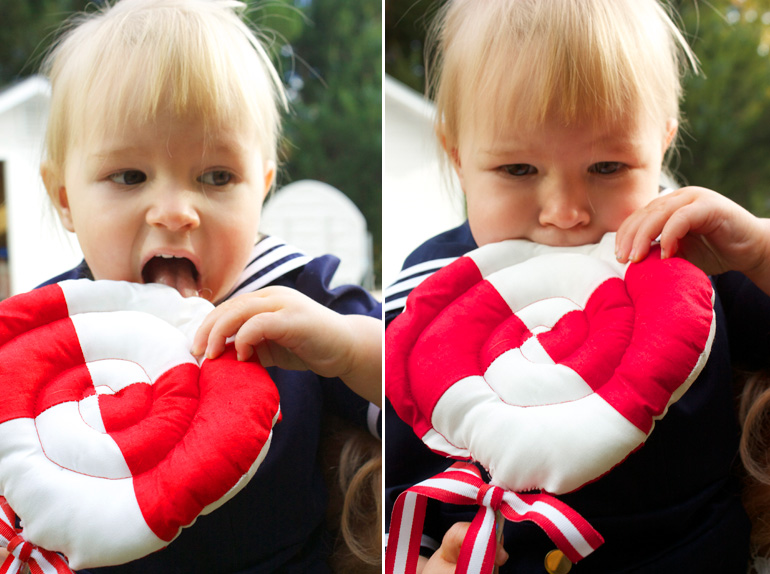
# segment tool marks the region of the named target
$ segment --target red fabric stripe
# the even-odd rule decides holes
[[[171,541],[182,527],[191,523],[204,507],[220,499],[248,471],[251,464],[259,455],[271,431],[273,418],[278,411],[279,399],[277,389],[264,368],[253,362],[238,362],[232,344],[220,358],[202,363],[200,375],[200,399],[198,408],[184,436],[158,465],[134,477],[134,487],[140,508],[149,527],[162,540]],[[242,425],[225,424],[236,409]],[[173,488],[179,484],[195,485],[187,489]]]
[[[537,335],[537,339],[548,355],[556,363],[561,363],[578,351],[589,335],[589,325],[584,312],[579,310],[569,312],[562,316],[550,330]]]
[[[19,418],[34,417],[54,405],[83,398],[90,383],[90,377],[85,369],[84,359],[73,324],[67,319],[40,326],[20,335],[0,347],[0,380],[14,380],[14,392],[5,395],[0,403],[0,423]],[[4,320],[0,314],[0,324]],[[46,341],[43,346],[39,341]]]
[[[134,392],[120,393],[113,396],[99,396],[99,404],[105,429],[115,441],[120,449],[133,476],[135,477],[156,467],[183,438],[188,431],[199,404],[198,385],[199,367],[194,364],[183,364],[174,367],[159,377],[154,385],[136,384],[126,388],[138,387]],[[144,416],[138,420],[133,420],[135,415],[127,414],[129,408],[136,408]],[[148,405],[148,398],[153,402]]]
[[[68,317],[68,311],[65,298],[61,289],[58,285],[52,285],[17,295],[0,303],[0,346],[3,346],[18,335],[45,325]]]
[[[612,278],[601,284],[589,298],[585,306],[584,315],[588,332],[581,331],[582,337],[579,341],[580,345],[572,352],[568,354],[559,362],[577,372],[586,383],[595,391],[608,381],[623,358],[629,344],[634,326],[634,309],[626,291],[623,281],[618,278]],[[544,345],[547,338],[540,338]]]
[[[493,530],[490,536],[484,538],[480,537],[481,532],[485,522],[494,523],[494,512],[487,508],[480,508],[474,517],[463,541],[457,563],[456,574],[464,574],[467,572],[491,573],[494,568],[494,559],[496,551],[496,540]],[[479,569],[471,569],[471,559],[474,551],[479,548],[483,548],[482,562]]]
[[[403,517],[403,512],[404,502],[401,496],[407,496],[403,494],[396,500],[391,513],[391,519],[385,556],[385,573],[392,574],[395,570],[395,564],[397,553],[398,544],[402,536],[411,534],[405,531],[401,528],[401,524]]]
[[[428,408],[423,424],[414,428],[419,436],[430,428],[430,416],[436,403],[446,390],[457,381],[469,376],[483,374],[479,351],[498,325],[512,316],[511,310],[494,287],[486,281],[482,281],[456,299],[454,303],[435,318],[415,343],[407,365],[409,376],[421,383],[412,387],[412,393],[418,403]]]
[[[115,393],[99,395],[99,410],[106,432],[115,434],[152,416],[154,394],[160,390],[146,383],[135,383],[127,386]],[[171,370],[160,378],[165,378],[169,373],[177,371]],[[197,376],[197,367],[195,375]]]
[[[427,388],[422,391],[429,396],[428,403],[423,403],[424,397],[415,397],[408,363],[414,346],[418,339],[440,311],[451,304],[461,294],[483,279],[475,263],[470,258],[462,257],[449,266],[438,271],[423,282],[408,298],[405,311],[390,323],[385,335],[385,351],[387,375],[386,395],[390,398],[400,417],[414,428],[420,437],[430,428],[430,414],[435,403],[448,385],[436,389]]]
[[[685,260],[674,258],[660,261],[658,248],[641,263],[629,266],[626,276],[627,290],[636,310],[636,318],[632,340],[620,366],[611,381],[597,393],[633,424],[647,434],[651,431],[654,418],[661,415],[670,401],[672,393],[684,383],[696,364],[707,343],[713,318],[712,285],[703,272]]]

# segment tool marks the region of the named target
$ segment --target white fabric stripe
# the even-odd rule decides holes
[[[385,303],[383,307],[384,312],[388,312],[402,308],[406,306],[407,297],[404,297]]]
[[[466,497],[475,500],[479,487],[475,485],[466,483],[452,478],[444,477],[436,477],[426,480],[418,485],[421,486],[436,489]]]
[[[450,468],[445,472],[457,473],[461,473],[466,474],[475,478],[481,481],[480,475],[475,472],[466,466],[461,468]]]
[[[593,390],[576,371],[565,365],[554,363],[540,344],[536,337],[531,337],[522,347],[508,350],[495,359],[484,373],[484,378],[489,386],[500,398],[504,403],[521,406],[540,406],[576,400],[592,394]],[[539,350],[541,362],[534,362],[533,349]],[[546,358],[550,364],[545,363]]]
[[[437,270],[451,263],[460,257],[449,257],[422,262],[402,270],[397,276],[393,284],[394,285],[406,277],[429,270]]]
[[[288,273],[293,270],[306,265],[311,259],[310,257],[302,256],[290,260],[274,269],[252,282],[242,286],[227,297],[228,299],[246,292],[251,292],[261,288],[267,285],[271,282],[279,277]]]
[[[381,409],[376,405],[370,402],[368,406],[367,417],[367,426],[370,433],[376,438],[381,438],[380,428],[379,430],[377,423]]]
[[[406,572],[406,567],[408,555],[408,551],[411,540],[411,535],[413,527],[416,502],[419,496],[412,492],[405,492],[402,516],[399,533],[400,533],[397,543],[396,554],[394,564],[394,572],[399,573]]]
[[[488,468],[494,467],[494,483],[512,491],[524,491],[536,488],[556,494],[572,491],[619,463],[646,438],[646,434],[641,431],[596,393],[570,402],[530,407],[522,407],[503,403],[482,377],[470,376],[457,382],[445,391],[434,407],[431,419],[433,429],[447,429],[444,436],[437,433],[423,436],[423,441],[431,448],[445,452],[465,450],[473,453],[473,458]],[[531,436],[543,437],[537,444],[532,442]],[[520,460],[527,460],[526,468],[521,466]],[[505,436],[507,440],[500,442],[499,436]]]
[[[507,490],[503,496],[503,500],[513,508],[518,513],[522,515],[529,511],[532,511],[542,515],[552,522],[557,529],[565,536],[570,543],[582,556],[586,556],[594,550],[580,532],[569,520],[566,516],[557,509],[544,501],[540,500],[531,505],[527,503],[514,493]]]
[[[476,537],[469,562],[469,572],[477,573],[481,573],[487,546],[495,524],[494,513],[490,506],[493,489],[490,489],[485,495],[483,502],[485,506],[485,514],[483,522]]]
[[[26,517],[42,516],[40,490],[44,482],[49,495],[45,500],[57,502],[45,505],[45,520],[41,522],[30,519],[25,523],[24,538],[43,548],[54,548],[68,556],[70,567],[75,570],[121,563],[135,559],[139,552],[148,554],[168,545],[167,541],[159,539],[148,527],[137,502],[131,479],[104,480],[62,468],[48,458],[40,445],[33,419],[16,419],[0,424],[0,457],[3,461],[0,478],[4,494],[19,516]],[[105,512],[104,501],[120,501],[120,511]],[[78,523],[77,531],[71,527]]]
[[[38,439],[47,458],[64,469],[80,472],[97,478],[118,479],[130,478],[132,474],[119,447],[111,435],[91,426],[81,412],[80,404],[74,400],[52,406],[44,411],[35,420]],[[90,404],[96,403],[99,399],[93,395],[88,399],[93,399]],[[102,417],[97,411],[96,416]]]

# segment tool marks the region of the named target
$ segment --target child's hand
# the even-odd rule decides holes
[[[691,262],[708,274],[717,274],[730,270],[741,271],[767,292],[770,286],[770,221],[758,218],[729,199],[711,190],[697,187],[686,187],[654,200],[645,207],[636,211],[625,220],[617,232],[616,243],[616,254],[620,262],[639,261],[645,257],[649,251],[651,242],[659,236],[663,258],[677,255]]]
[[[454,524],[446,533],[443,538],[441,546],[436,551],[429,559],[421,558],[418,567],[418,573],[425,574],[454,574],[461,547],[464,539],[470,526],[469,522],[459,522]],[[495,566],[498,567],[503,565],[508,559],[508,555],[501,542],[498,544],[495,559]]]
[[[339,377],[358,394],[377,405],[381,404],[381,361],[382,353],[381,322],[373,318],[359,315],[342,315],[323,306],[295,290],[283,287],[274,286],[236,297],[221,304],[208,315],[195,335],[192,351],[197,356],[204,354],[209,360],[217,357],[223,352],[227,337],[235,336],[234,344],[239,360],[248,360],[256,352],[262,366],[277,366],[285,369],[302,370],[308,369],[324,377]]]

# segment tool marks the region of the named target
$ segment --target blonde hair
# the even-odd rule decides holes
[[[744,482],[743,503],[752,522],[751,540],[756,552],[765,556],[770,556],[770,374],[763,372],[748,375],[740,397],[739,417],[742,427],[740,446],[740,454],[746,474]]]
[[[234,0],[122,0],[90,14],[80,14],[72,19],[44,62],[42,71],[50,79],[52,87],[51,107],[46,138],[46,169],[54,178],[61,179],[70,145],[86,143],[89,136],[111,130],[117,133],[136,123],[152,122],[159,114],[171,113],[176,117],[201,120],[204,131],[252,123],[260,137],[263,159],[275,161],[280,128],[280,109],[286,102],[281,82],[258,38],[240,17],[246,5]]]
[[[322,452],[330,494],[330,503],[327,510],[327,521],[330,528],[337,535],[330,563],[334,574],[375,574],[381,572],[382,562],[382,443],[367,432],[338,417],[329,415],[324,422],[324,439],[322,445]]]
[[[644,113],[660,124],[662,133],[669,119],[680,120],[681,76],[687,64],[697,71],[696,59],[668,12],[655,0],[449,0],[438,13],[428,36],[428,91],[437,106],[436,130],[446,149],[456,147],[460,134],[482,122],[482,127],[493,128],[500,117],[513,118],[514,125],[537,126],[548,118],[562,121],[565,125],[586,120],[612,122],[627,118],[630,111]]]

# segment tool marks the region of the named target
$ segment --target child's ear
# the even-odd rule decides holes
[[[58,170],[52,169],[48,164],[44,163],[41,167],[41,175],[49,197],[53,204],[65,229],[74,233],[74,226],[68,203],[66,188],[62,183],[61,177],[58,174]]]
[[[275,161],[269,160],[265,162],[264,171],[264,181],[265,185],[263,195],[263,200],[264,200],[275,182],[276,172],[276,166]]]
[[[674,140],[676,136],[678,129],[678,121],[673,118],[668,118],[666,125],[664,147],[663,151],[666,152]]]
[[[463,183],[462,167],[456,142],[449,143],[445,135],[439,134],[442,147],[449,158],[461,184]]]

